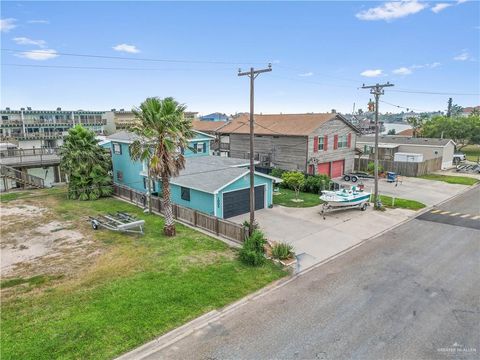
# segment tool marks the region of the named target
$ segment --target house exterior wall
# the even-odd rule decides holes
[[[145,191],[143,184],[143,180],[140,174],[143,168],[141,161],[133,161],[130,157],[129,149],[129,145],[125,143],[121,143],[113,141],[110,144],[111,153],[112,155],[113,175],[113,179],[115,183],[122,185],[127,186],[139,191]],[[115,154],[113,148],[114,144],[119,144],[121,148],[121,154]],[[119,171],[120,171],[122,175],[122,179],[118,179]]]
[[[356,136],[355,131],[341,120],[337,119],[332,119],[324,124],[308,137],[308,164],[313,164],[316,170],[316,165],[314,164],[330,163],[341,160],[345,160],[344,165],[344,172],[349,172],[353,171],[354,167]],[[350,143],[348,147],[334,149],[335,137],[336,136],[340,137],[346,135],[348,139],[350,133]],[[327,149],[315,151],[315,147],[317,143],[314,138],[324,139],[327,135]]]
[[[277,167],[286,170],[298,170],[304,172],[306,171],[307,136],[288,136],[256,135],[254,139],[255,159],[260,161],[260,166],[271,167]],[[247,159],[249,152],[249,134],[230,134],[230,157]],[[262,161],[262,157],[267,157],[269,161]]]
[[[224,193],[247,188],[250,186],[249,176],[247,173],[246,175],[226,187],[220,191],[216,196],[216,216],[222,218],[223,218],[223,195]],[[262,186],[262,185],[266,187],[265,192],[266,200],[265,207],[270,207],[273,203],[273,180],[259,175],[255,174],[255,181],[254,179],[255,186]]]

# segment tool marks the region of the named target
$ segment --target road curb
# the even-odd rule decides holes
[[[317,263],[291,276],[278,280],[255,292],[221,309],[211,311],[194,319],[187,323],[147,343],[116,358],[118,360],[136,360],[144,358],[169,346],[179,341],[189,335],[227,316],[231,313],[247,304],[260,298],[284,286],[315,269],[357,248],[370,241],[375,239],[392,230],[412,220],[436,207],[441,205],[468,191],[480,186],[480,183],[468,187],[460,192],[437,204],[429,206],[417,212],[414,217],[408,218],[376,234]]]

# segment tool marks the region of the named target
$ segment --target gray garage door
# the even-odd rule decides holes
[[[226,193],[223,194],[223,217],[227,218],[243,214],[250,211],[249,188],[235,191]],[[256,186],[255,189],[255,208],[256,210],[264,208],[264,186]]]

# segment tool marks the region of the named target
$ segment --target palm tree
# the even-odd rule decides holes
[[[151,147],[151,156],[148,163],[149,173],[155,179],[160,179],[162,184],[162,207],[164,212],[165,220],[164,233],[168,236],[174,236],[176,232],[170,196],[170,181],[171,177],[178,176],[180,171],[185,167],[185,160],[182,149],[188,148],[188,140],[193,137],[192,125],[190,120],[184,118],[184,113],[186,106],[177,102],[171,97],[161,99],[157,97],[148,98],[137,108],[133,111],[138,120],[130,130],[144,140],[136,139],[132,145],[132,149],[142,149],[142,146],[137,142],[143,142]]]
[[[109,196],[112,194],[112,180],[109,172],[111,169],[111,161],[107,150],[98,145],[98,141],[95,137],[95,133],[90,130],[86,129],[80,125],[77,125],[70,129],[65,139],[60,151],[61,159],[60,165],[67,175],[68,183],[68,197],[72,199],[89,200],[94,200],[100,197]]]

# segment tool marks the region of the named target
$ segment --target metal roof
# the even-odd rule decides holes
[[[410,145],[436,146],[446,146],[450,142],[455,143],[450,139],[428,138],[418,138],[402,136],[379,136],[379,143],[387,144]],[[375,139],[374,136],[362,136],[357,139],[357,143],[374,143]]]

